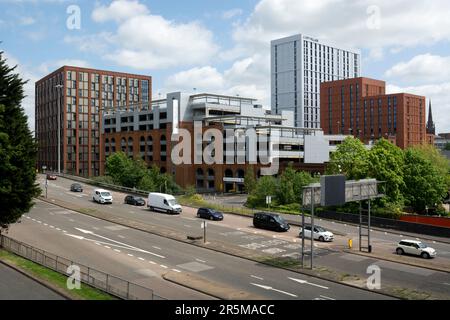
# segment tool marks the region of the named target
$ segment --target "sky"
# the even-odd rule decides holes
[[[421,95],[432,101],[433,115],[438,132],[450,132],[450,0],[267,0],[82,0],[0,0],[0,49],[11,65],[18,65],[17,71],[29,81],[25,87],[27,97],[22,104],[29,118],[30,129],[34,130],[34,82],[63,65],[71,65],[149,75],[153,77],[153,97],[157,98],[170,91],[205,92],[245,96],[259,99],[261,104],[270,107],[270,40],[300,33],[342,46],[356,48],[362,50],[362,76],[387,81],[387,93],[406,92]]]

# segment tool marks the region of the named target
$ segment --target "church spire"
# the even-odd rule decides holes
[[[426,130],[428,134],[432,134],[435,135],[435,125],[433,121],[432,112],[432,106],[431,101],[430,99],[429,106],[428,120],[427,123]]]

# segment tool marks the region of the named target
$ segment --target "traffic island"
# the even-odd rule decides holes
[[[183,273],[171,271],[161,276],[166,280],[185,287],[198,291],[210,296],[223,300],[263,300],[264,297],[245,291],[220,283],[209,280],[194,274],[181,272]]]

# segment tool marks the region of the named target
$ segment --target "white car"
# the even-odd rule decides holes
[[[94,192],[93,197],[93,201],[99,203],[103,204],[108,203],[112,203],[113,200],[111,192],[103,189],[95,189]]]
[[[419,256],[420,256],[425,259],[434,258],[437,254],[436,250],[419,241],[413,240],[401,240],[398,245],[396,249],[396,253],[399,255],[408,254]]]
[[[182,212],[182,208],[177,202],[174,196],[168,194],[156,193],[149,193],[148,197],[147,206],[151,211],[160,211],[173,214],[179,214]]]
[[[318,240],[322,242],[329,241],[329,242],[333,241],[334,237],[333,233],[329,231],[328,231],[323,228],[319,226],[314,226],[314,233],[313,235],[314,239]],[[311,236],[311,225],[305,225],[305,233],[304,231],[305,238],[310,238]],[[299,235],[301,238],[302,234],[302,227],[300,227],[300,231]]]

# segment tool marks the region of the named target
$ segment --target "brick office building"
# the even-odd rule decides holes
[[[151,98],[152,78],[147,76],[75,67],[64,66],[39,80],[35,85],[35,119],[36,137],[39,149],[38,154],[37,168],[42,169],[44,165],[49,170],[58,170],[58,112],[60,116],[60,167],[62,172],[84,176],[95,176],[103,174],[104,166],[104,148],[102,135],[102,115],[105,111],[121,109],[148,109]]]
[[[349,134],[361,139],[366,144],[382,138],[386,138],[401,148],[404,149],[410,146],[427,143],[426,124],[425,120],[426,114],[425,105],[426,107],[425,97],[405,93],[391,94],[385,94],[385,82],[366,78],[357,78],[344,80],[321,83],[321,124],[325,134]]]
[[[175,92],[167,94],[167,99],[154,100],[150,109],[145,111],[134,111],[106,114],[104,118],[103,134],[106,157],[118,151],[122,151],[134,158],[141,158],[149,165],[157,165],[161,171],[172,175],[177,184],[183,187],[191,185],[200,191],[242,191],[244,186],[244,177],[247,170],[252,170],[255,176],[262,175],[261,169],[268,166],[260,162],[252,163],[249,160],[251,154],[255,154],[260,145],[253,149],[244,134],[247,129],[255,129],[256,135],[265,135],[269,141],[264,144],[272,164],[274,159],[278,160],[280,169],[276,174],[282,172],[290,162],[295,168],[313,173],[323,173],[326,164],[329,160],[329,155],[346,137],[341,135],[324,136],[322,130],[293,127],[293,111],[283,111],[281,115],[274,115],[254,103],[254,99],[241,97],[210,94],[200,94],[190,95],[185,93]],[[229,142],[225,134],[226,129],[232,130],[231,144],[236,146],[235,151],[224,150],[224,158],[212,164],[194,161],[195,154],[194,145],[195,141],[202,141],[201,137],[195,136],[194,123],[201,123],[203,133],[210,128],[218,129],[225,143]],[[190,135],[190,163],[174,164],[171,157],[174,146],[178,144],[178,138],[172,141],[174,126],[180,129],[186,129]],[[237,136],[244,137],[240,148]],[[207,144],[203,140],[200,153]]]

